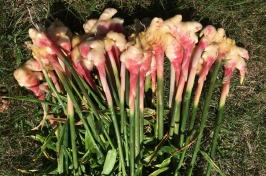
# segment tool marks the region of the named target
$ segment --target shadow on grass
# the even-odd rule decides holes
[[[99,18],[100,13],[106,8],[114,8],[118,10],[118,13],[114,16],[124,19],[124,24],[125,26],[133,24],[135,18],[142,19],[146,17],[152,18],[156,17],[160,17],[166,19],[174,16],[178,14],[181,14],[183,18],[183,21],[187,21],[192,20],[199,21],[204,26],[208,25],[213,24],[208,18],[202,18],[198,16],[196,10],[187,4],[184,7],[184,4],[175,2],[168,2],[154,1],[147,5],[142,5],[133,2],[130,4],[134,10],[130,10],[127,4],[122,5],[115,1],[109,1],[105,4],[104,8],[92,11],[84,12],[82,13],[77,11],[73,6],[71,8],[65,1],[57,1],[51,5],[50,12],[51,16],[46,21],[46,26],[56,19],[60,20],[65,23],[65,25],[69,27],[72,32],[83,33],[83,28],[82,26],[85,21],[81,21],[83,20],[85,15],[87,19],[94,18]],[[220,27],[218,23],[215,27]]]

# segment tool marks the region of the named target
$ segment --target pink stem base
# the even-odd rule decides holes
[[[100,77],[102,83],[103,89],[105,93],[107,101],[109,106],[113,106],[113,103],[112,98],[108,84],[106,78],[105,66],[106,65],[102,64],[98,66],[97,67]]]

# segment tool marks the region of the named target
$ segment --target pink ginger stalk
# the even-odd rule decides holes
[[[185,92],[184,96],[187,100],[184,102],[182,114],[182,118],[180,130],[181,132],[180,137],[180,141],[179,145],[182,147],[183,146],[185,127],[186,129],[186,123],[188,115],[190,101],[192,88],[193,88],[195,78],[197,70],[197,66],[200,59],[200,56],[204,49],[208,46],[213,42],[220,42],[222,41],[225,34],[224,30],[221,28],[216,31],[214,27],[210,26],[207,26],[207,27],[203,29],[203,33],[205,34],[200,41],[199,45],[198,45],[196,50],[192,59],[192,63],[191,67],[187,84],[186,92]],[[187,35],[185,35],[181,36],[180,41],[181,39],[181,43],[184,43],[184,48],[189,48],[184,52],[186,53],[187,52],[189,54],[184,54],[184,56],[191,57],[192,52],[192,48],[194,45],[198,40],[195,36],[196,36],[195,32],[196,30],[201,28],[197,23],[193,22],[189,23],[188,21],[187,23],[183,23],[185,27],[183,28],[191,29],[192,30],[188,33],[192,36],[187,39],[183,37]],[[184,87],[184,81],[187,81],[181,77],[180,86],[180,92],[178,86],[176,98],[178,101],[182,100],[182,96]],[[183,77],[187,78],[188,68],[188,64],[186,64],[186,60],[187,61],[189,62],[189,58],[185,59],[184,57],[184,61],[182,67],[185,66]],[[210,66],[209,64],[207,69],[206,64],[204,69],[203,67],[204,74],[207,74],[208,71],[207,71],[216,58],[216,55],[214,59],[211,55],[212,59]],[[199,87],[203,86],[200,83]],[[198,93],[202,92],[198,90],[197,93]],[[187,26],[185,25],[189,26],[191,27],[186,27]],[[177,133],[177,128],[176,131]]]
[[[172,85],[170,88],[170,94],[173,94],[175,85],[178,85],[178,87],[182,86],[178,84],[179,78],[180,78],[181,68],[182,63],[184,54],[185,54],[183,48],[176,38],[169,34],[165,43],[166,43],[166,47],[165,45],[166,50],[165,51],[166,55],[170,61],[171,62],[171,66],[174,68],[175,72],[175,76],[171,75],[171,79],[170,82],[176,82],[176,84],[172,84]],[[172,101],[172,97],[174,96],[169,96],[169,107],[171,107]],[[182,97],[182,91],[180,96]],[[175,80],[177,81],[174,81]]]
[[[222,119],[223,117],[223,112],[226,99],[227,96],[229,92],[230,82],[231,77],[233,72],[235,68],[239,69],[241,78],[240,83],[242,84],[245,74],[246,64],[245,59],[249,59],[249,55],[247,50],[243,48],[233,45],[225,55],[225,59],[226,61],[224,68],[225,68],[224,75],[223,86],[220,98],[218,110],[218,115],[216,119],[215,128],[214,130],[210,154],[210,159],[214,159],[215,152],[217,144],[218,136],[219,131],[220,131]],[[210,175],[212,165],[211,167],[210,163],[207,168],[207,170],[206,175]]]
[[[51,66],[50,62],[49,61],[46,57],[43,56],[47,53],[46,48],[41,48],[35,45],[30,42],[27,42],[26,44],[28,48],[32,51],[32,55],[34,59],[36,59],[38,62],[43,68],[52,69]]]
[[[15,69],[14,76],[15,78],[18,82],[21,87],[25,87],[26,89],[30,90],[36,95],[39,100],[45,100],[45,91],[49,90],[48,89],[47,85],[44,83],[41,84],[40,82],[45,79],[42,72],[39,72],[43,69],[35,59],[30,59],[22,66],[16,70]],[[50,108],[46,111],[48,112],[44,112],[44,117],[43,119],[47,118],[50,119],[51,126],[54,128],[55,126],[56,128],[56,122],[52,119],[54,119],[53,115],[46,115],[49,113],[50,109]],[[44,110],[45,106],[42,102],[42,104],[41,104]],[[42,121],[41,126],[43,123]]]
[[[153,51],[154,51],[156,57],[158,57],[156,53],[160,53],[163,52],[163,43],[162,38],[163,33],[160,29],[164,22],[161,18],[154,17],[150,25],[147,29],[145,34],[147,42],[153,47]]]
[[[104,11],[100,16],[98,20],[96,20],[92,19],[87,21],[83,26],[84,29],[87,35],[92,36],[90,35],[105,36],[108,32],[112,31],[120,33],[124,33],[124,31],[123,24],[124,20],[119,18],[112,18],[117,12],[117,10],[112,8],[108,8],[104,10]]]
[[[177,15],[165,21],[164,26],[164,30],[170,32],[173,36],[177,38],[177,39],[183,47],[184,49],[184,55],[182,63],[182,74],[186,82],[188,75],[188,70],[190,59],[194,46],[198,41],[198,36],[197,38],[196,32],[197,32],[202,29],[202,25],[200,23],[196,22],[182,22],[182,17],[181,15]]]
[[[97,67],[102,85],[104,90],[109,107],[111,111],[111,115],[115,130],[117,141],[120,158],[121,165],[123,173],[125,173],[124,158],[123,156],[122,145],[120,137],[120,132],[117,121],[116,117],[116,113],[114,112],[114,108],[111,94],[106,77],[105,64],[105,51],[104,42],[101,40],[92,40],[87,43],[90,47],[90,49],[86,56],[87,59],[91,61],[93,61],[94,65]]]
[[[141,47],[139,39],[138,38],[134,41],[137,43],[131,42],[129,42],[127,48],[121,55],[120,59],[123,64],[125,64],[125,67],[129,70],[130,74],[130,89],[129,102],[130,112],[134,113],[135,102],[136,94],[137,77],[142,63],[143,55],[143,51]],[[124,74],[123,76],[122,80],[124,78]]]
[[[93,61],[91,61],[82,56],[79,49],[79,47],[78,45],[74,47],[71,52],[71,58],[73,62],[74,69],[82,76],[83,76],[90,86],[94,89],[96,89],[96,85],[91,76],[91,72],[93,68]],[[88,46],[89,47],[88,52],[90,49],[90,47]],[[82,45],[83,44],[79,45],[82,46]]]
[[[31,29],[33,28],[29,29],[29,35],[32,40],[33,44],[32,47],[33,55],[38,61],[39,59],[40,58],[38,57],[47,59],[51,65],[58,69],[62,71],[60,64],[57,65],[58,59],[56,63],[53,59],[52,61],[49,59],[54,58],[56,58],[54,48],[51,47],[54,45],[48,35],[48,34],[41,32],[40,32],[35,29]]]
[[[38,30],[31,28],[29,30],[29,35],[32,40],[33,46],[36,46],[37,51],[38,50],[40,49],[40,52],[45,53],[47,53],[53,55],[56,53],[51,49],[50,45],[51,46],[52,44],[51,42],[48,38],[47,40],[47,35],[44,35],[44,33],[38,31]]]
[[[73,48],[77,46],[82,42],[83,36],[84,35],[75,35],[72,37],[71,44],[71,48]]]
[[[129,122],[130,126],[129,135],[130,143],[129,147],[130,155],[129,162],[130,160],[130,175],[134,176],[135,168],[135,164],[139,164],[135,157],[139,154],[140,147],[140,143],[139,138],[140,140],[139,131],[140,133],[139,118],[138,120],[139,116],[137,113],[135,118],[135,104],[136,94],[137,82],[140,69],[142,63],[143,55],[143,51],[140,43],[139,38],[134,35],[130,37],[130,38],[125,51],[122,53],[120,58],[122,65],[120,66],[124,66],[129,70],[130,76],[130,80],[129,101],[129,105],[130,111]],[[122,75],[121,80],[125,79],[125,75]],[[121,68],[121,72],[125,72],[122,69],[124,68]],[[120,86],[123,87],[124,90],[124,86]]]
[[[113,103],[111,93],[107,82],[105,68],[105,55],[104,42],[101,40],[91,40],[93,41],[88,41],[88,43],[87,43],[90,47],[90,49],[86,57],[89,60],[87,61],[92,61],[97,68],[99,73],[100,79],[102,83],[103,89],[105,93],[107,101],[109,106],[113,106]]]
[[[221,28],[217,30],[219,31],[214,31],[212,26],[207,26],[203,31],[201,34],[203,33],[207,36],[202,38],[203,44],[205,43],[205,51],[202,55],[202,58],[203,66],[201,66],[200,71],[198,71],[200,76],[199,77],[198,84],[195,95],[194,102],[194,106],[197,107],[200,97],[203,85],[209,70],[212,64],[215,60],[215,55],[216,57],[218,58],[216,58],[217,62],[221,62],[222,59],[226,57],[230,58],[231,49],[235,47],[235,41],[229,38],[224,37],[224,29]],[[229,79],[229,84],[232,75],[232,71],[235,67],[235,64],[228,64],[231,66],[226,68],[226,65],[225,68],[225,72],[224,81]],[[214,41],[214,44],[210,45],[210,41]],[[228,89],[226,85],[225,87],[226,87],[224,91]],[[211,34],[210,36],[206,35],[207,34]],[[237,52],[233,52],[234,55]],[[217,50],[217,45],[218,47],[218,53]],[[217,56],[216,55],[216,51],[217,52]]]
[[[160,64],[159,65],[158,60],[162,60],[163,58],[163,51],[161,39],[161,33],[160,29],[163,24],[163,20],[160,18],[153,18],[150,25],[147,29],[145,35],[146,33],[146,39],[149,44],[153,47],[153,52],[151,65],[150,69],[147,73],[148,76],[150,74],[152,78],[152,91],[155,92],[156,86],[156,81],[157,65],[159,68]]]
[[[54,21],[48,28],[47,31],[46,31],[51,40],[55,42],[60,48],[68,58],[71,62],[70,54],[72,46],[71,47],[71,42],[73,35],[69,28],[65,26],[62,22],[58,21]],[[58,59],[59,62],[61,66],[66,73],[67,77],[71,77],[71,75],[68,69],[60,59]]]
[[[36,57],[46,58],[49,62],[60,78],[61,80],[64,71],[68,77],[72,77],[71,76],[69,71],[61,61],[56,57],[55,53],[60,55],[62,57],[66,56],[70,56],[71,45],[71,41],[70,39],[73,35],[69,32],[68,28],[64,27],[60,22],[59,24],[55,24],[50,26],[49,31],[48,29],[49,34],[41,32],[38,31],[34,29],[30,29],[29,32],[30,36],[32,39],[34,45],[36,45],[36,46],[33,51],[34,51]],[[71,102],[70,98],[68,94],[68,115],[73,115],[74,109],[72,101]],[[61,47],[57,47],[58,44]]]
[[[38,61],[41,60],[45,60],[43,59],[44,57],[46,61],[47,59],[49,63],[56,72],[58,72],[62,73],[63,69],[59,63],[58,59],[57,59],[54,51],[52,50],[50,46],[52,45],[51,41],[47,37],[45,33],[42,33],[38,31],[35,29],[29,29],[29,34],[32,40],[33,44],[31,48],[32,49],[34,58]],[[40,62],[39,63],[40,65]]]
[[[49,30],[47,30],[47,33],[39,31],[35,29],[29,29],[29,35],[32,40],[33,44],[42,50],[43,50],[43,53],[47,53],[51,55],[55,55],[55,54],[60,52],[63,51],[63,55],[64,54],[68,56],[70,54],[71,46],[71,42],[72,34],[67,27],[64,26],[63,23],[59,22],[55,22],[55,23],[51,25]],[[60,46],[59,49],[55,46],[56,44]]]
[[[139,107],[140,113],[139,118],[139,128],[137,128],[135,129],[139,131],[139,139],[137,136],[136,140],[138,140],[137,144],[139,144],[140,152],[140,159],[142,156],[142,146],[141,148],[144,138],[144,96],[144,88],[145,90],[144,81],[145,77],[151,66],[152,58],[153,54],[151,45],[149,45],[145,37],[145,33],[143,32],[139,34],[139,36],[140,40],[143,51],[143,54],[142,63],[140,67],[139,76]]]
[[[29,31],[29,36],[32,40],[33,44],[39,47],[46,47],[52,43],[48,40],[47,39],[43,34],[36,29],[32,28],[30,28]],[[46,51],[52,51],[50,50],[46,49],[48,50]]]
[[[227,53],[231,50],[231,48],[235,46],[235,41],[232,39],[225,37],[223,41],[219,44],[219,47],[218,58],[216,58],[220,60],[224,58]]]
[[[162,32],[160,29],[164,22],[163,21],[161,18],[153,18],[150,25],[147,29],[146,34],[146,39],[149,44],[153,47],[153,52],[155,57],[156,58],[152,59],[152,64],[151,69],[152,69],[151,73],[155,73],[157,71],[157,77],[160,77],[158,78],[163,79],[163,67],[164,63],[163,62],[164,58],[164,54],[162,38]],[[154,66],[156,63],[156,71]],[[153,89],[155,89],[155,87],[153,84]],[[152,77],[154,77],[153,74]],[[155,80],[155,78],[152,79]]]
[[[215,61],[218,55],[218,45],[210,44],[212,45],[207,46],[204,51],[201,57],[203,62],[203,67],[200,73],[200,75],[198,81],[199,82],[204,82],[206,79],[206,77],[212,65]]]
[[[65,67],[64,63],[65,58],[70,55],[70,49],[71,47],[70,40],[66,40],[63,36],[67,33],[64,32],[60,33],[59,38],[57,41],[60,43],[56,43],[55,37],[54,39],[53,36],[50,36],[46,33],[37,31],[34,39],[38,47],[42,47],[47,48],[48,54],[47,52],[46,58],[48,59],[66,88],[67,92],[68,92],[67,97],[67,115],[69,119],[70,128],[71,132],[71,140],[73,157],[74,167],[76,170],[78,167],[77,155],[76,144],[76,140],[74,116],[74,108],[73,101],[75,101],[72,93],[70,89],[71,88],[68,84],[63,74],[64,72],[71,80],[71,76],[69,70]],[[66,51],[65,51],[56,44],[62,45],[61,46],[65,47]],[[60,66],[60,62],[62,61],[61,65]],[[59,40],[62,39],[62,41]],[[67,61],[66,64],[68,64]],[[60,60],[57,59],[59,58]]]
[[[194,54],[193,55],[190,73],[189,76],[187,87],[187,91],[191,91],[194,83],[195,77],[197,71],[197,67],[203,51],[204,51],[206,47],[210,45],[212,43],[219,43],[222,41],[225,34],[225,32],[223,28],[219,28],[217,31],[213,26],[209,25],[210,26],[207,26],[201,31],[200,36],[204,35],[203,36],[200,40],[198,46],[197,46]]]
[[[223,37],[224,34],[223,29],[218,29],[219,32],[214,34],[212,38],[216,38],[216,42],[210,45],[206,46],[206,47],[203,54],[202,55],[202,62],[203,62],[199,72],[198,86],[197,87],[194,99],[194,107],[197,108],[198,104],[201,94],[204,82],[209,71],[211,67],[215,60],[219,61],[218,62],[225,57],[225,56],[231,49],[235,44],[235,43],[232,39]],[[204,29],[205,30],[209,30],[209,32],[208,32],[210,35],[210,31],[213,31],[212,26],[210,26]],[[205,40],[203,37],[202,40]]]
[[[203,61],[201,71],[199,71],[199,75],[198,83],[195,95],[194,102],[194,107],[197,107],[199,102],[200,97],[204,83],[204,82],[206,79],[206,77],[212,65],[215,61],[218,55],[218,45],[212,45],[214,44],[207,46],[204,51],[201,58],[202,58],[202,63]]]
[[[215,81],[215,78],[218,72],[219,67],[222,59],[231,51],[231,48],[235,46],[235,41],[229,38],[223,37],[222,37],[221,41],[219,44],[218,56],[216,60],[217,66],[215,69],[214,75],[212,77],[213,79],[211,80]],[[207,104],[205,104],[201,121],[200,128],[200,134],[197,141],[191,161],[189,168],[190,166],[190,168],[188,172],[188,176],[192,174],[192,170],[195,163],[197,154],[200,148],[200,145],[202,137],[202,132],[203,132],[207,116],[208,106],[210,99],[211,93],[210,91],[207,97]],[[195,114],[194,113],[192,117],[194,120],[196,115],[197,106],[198,105],[194,104],[193,111]],[[218,116],[222,117],[219,115],[221,111],[220,105],[219,104],[218,112]],[[213,85],[214,84],[210,85],[210,90],[213,91]],[[193,117],[194,115],[194,119]],[[209,168],[208,169],[209,171]]]
[[[212,37],[217,39],[215,43],[207,46],[204,51],[201,58],[203,63],[200,69],[199,74],[198,84],[195,95],[194,100],[194,107],[197,108],[200,97],[202,90],[204,82],[209,71],[211,67],[215,60],[220,61],[228,54],[235,45],[235,43],[233,39],[222,37],[222,35],[224,30],[220,29],[221,32],[216,33],[214,36],[216,35],[216,37]],[[227,78],[229,78],[232,72],[230,71],[233,69],[226,69],[228,70],[226,74],[228,74]],[[211,27],[211,26],[204,29],[206,30],[212,30]],[[225,88],[226,90],[228,89],[226,88]],[[217,36],[218,34],[218,38]]]
[[[118,65],[119,62],[118,62],[120,58],[119,57],[119,53],[120,53],[125,50],[126,40],[124,34],[111,31],[112,32],[108,32],[104,41],[106,51],[110,60],[112,68],[112,70],[114,74],[119,94],[120,92],[120,83],[118,75],[118,68],[116,67],[120,66],[120,64]],[[116,49],[118,53],[116,53]],[[115,55],[114,53],[115,51]]]
[[[241,77],[240,81],[241,85],[245,76],[245,72],[246,64],[244,59],[242,58],[249,59],[248,51],[243,48],[235,46],[233,46],[230,51],[230,52],[226,54],[224,59],[226,60],[225,66],[224,81],[223,79],[224,84],[230,84],[230,79],[231,79],[234,68],[235,68],[239,69]]]
[[[51,43],[44,34],[36,30],[31,28],[30,30],[29,28],[29,35],[32,40],[33,44],[29,44],[28,46],[32,51],[33,52],[32,54],[33,56],[38,62],[42,68],[48,70],[48,72],[48,74],[51,74],[51,71],[49,71],[50,70],[56,69],[62,71],[62,68],[58,62],[58,59],[56,59],[55,53],[50,47]],[[55,76],[51,76],[52,80],[58,92],[61,92],[61,88],[60,87]],[[70,43],[67,44],[69,47],[67,48],[71,48]],[[55,60],[51,61],[51,58],[55,58]]]
[[[140,69],[140,112],[143,113],[144,107],[144,79],[148,71],[150,70],[151,66],[153,53],[152,52],[152,48],[147,41],[145,37],[145,33],[140,33],[139,36],[141,44],[143,50],[143,54],[142,63]]]
[[[120,81],[121,79],[120,83],[121,87],[120,85],[120,100],[121,104],[124,104],[125,96],[125,82],[126,68],[126,64],[123,62],[121,62],[120,77]]]
[[[151,63],[150,67],[145,76],[146,76],[145,84],[148,85],[150,85],[150,79],[151,78],[152,83],[152,92],[154,93],[156,89],[156,58],[154,52],[152,52],[151,59]],[[149,77],[151,77],[149,79],[148,77]],[[146,82],[147,81],[149,82]]]
[[[69,54],[71,50],[71,40],[73,36],[73,35],[69,28],[65,26],[62,22],[58,21],[55,21],[48,27],[47,32],[48,36],[66,53]]]
[[[181,71],[181,67],[183,59],[184,54],[184,50],[182,46],[178,40],[173,36],[169,34],[167,34],[165,38],[164,45],[165,43],[165,53],[169,60],[170,60],[171,64],[173,67],[175,71],[176,85],[178,84],[179,79]]]
[[[198,105],[204,82],[211,66],[217,57],[218,53],[218,45],[216,44],[214,44],[207,47],[206,47],[202,56],[198,63],[198,66],[196,72],[200,76],[195,94],[194,101],[192,109],[192,116],[190,120],[189,129],[188,128],[189,131],[193,130],[198,107]],[[181,158],[179,162],[178,168],[180,168],[183,162],[186,151],[186,149],[185,149],[182,154]],[[189,141],[189,138],[186,138],[185,143],[185,145],[187,145]],[[189,80],[191,77],[191,75],[189,75]]]
[[[121,53],[125,50],[125,46],[127,42],[124,34],[111,31],[107,33],[105,40],[105,49],[109,57],[113,68],[115,68],[115,66],[117,71],[117,65],[118,66],[120,66],[120,59],[119,57]]]
[[[154,18],[151,22],[150,26],[147,28],[146,33],[146,39],[149,44],[153,47],[153,51],[155,55],[157,74],[157,87],[156,91],[157,95],[157,113],[156,120],[157,118],[156,125],[156,131],[155,135],[158,140],[162,140],[164,133],[164,128],[163,124],[164,124],[163,120],[164,112],[164,104],[163,85],[164,77],[163,79],[164,67],[164,51],[166,50],[165,39],[167,36],[165,32],[161,30],[161,28],[164,22],[161,18]]]
[[[150,69],[150,73],[152,80],[152,92],[155,92],[156,88],[156,73],[157,69],[156,66],[157,66],[155,54],[153,52],[152,56],[152,60]]]
[[[62,22],[58,21],[55,22],[51,24],[47,30],[47,33],[51,40],[55,42],[60,48],[68,58],[70,62],[71,61],[72,63],[71,54],[71,47],[72,49],[71,43],[72,41],[71,40],[73,36],[71,32],[68,27],[65,26]],[[67,95],[67,112],[69,116],[74,116],[74,105],[68,93]],[[67,76],[71,79],[71,74],[69,70],[65,65],[59,58],[58,61],[62,68],[65,72]],[[51,57],[49,55],[48,57],[53,59],[55,58],[51,55]],[[53,64],[55,68],[58,65],[54,63]],[[57,73],[60,73],[60,71],[57,71]],[[52,61],[51,59],[49,60]]]
[[[195,33],[200,30],[202,27],[201,23],[195,22],[182,22],[182,17],[181,15],[178,15],[166,20],[162,28],[166,33],[170,33],[175,39],[176,40],[175,45],[179,47],[173,47],[173,44],[172,44],[174,40],[168,39],[167,42],[167,47],[172,47],[175,49],[175,52],[170,51],[168,55],[166,51],[166,54],[170,61],[172,65],[172,67],[170,67],[175,69],[175,75],[174,77],[172,73],[171,75],[170,86],[170,94],[172,95],[174,91],[174,86],[173,82],[174,78],[176,81],[176,85],[178,85],[177,95],[176,99],[178,99],[182,101],[182,95],[185,84],[187,80],[190,60],[195,43],[197,43],[198,39]],[[171,107],[172,99],[173,96],[169,96],[169,107]],[[173,57],[173,53],[176,53],[176,57]],[[182,79],[180,76],[181,74],[183,77]],[[173,70],[170,72],[173,73]]]
[[[90,19],[85,23],[83,24],[83,28],[86,34],[89,33],[90,33],[90,32],[95,24],[97,23],[97,19]]]
[[[198,31],[202,28],[201,24],[197,22],[182,22],[182,17],[181,15],[177,15],[165,21],[163,28],[164,31],[166,31],[176,38],[176,39],[182,47],[179,48],[183,48],[183,55],[181,63],[181,65],[179,61],[179,70],[175,70],[179,72],[181,66],[181,74],[179,75],[176,74],[176,82],[178,82],[177,90],[175,98],[175,104],[174,109],[173,116],[171,120],[171,125],[169,134],[171,138],[175,132],[176,137],[179,133],[179,129],[181,113],[181,104],[183,96],[183,92],[185,85],[186,82],[188,78],[188,72],[191,56],[195,45],[198,41],[198,39],[196,33]],[[181,131],[180,142],[180,147],[182,147],[183,140],[184,134],[184,130],[186,122],[187,116],[186,118],[186,114],[184,118],[182,117]],[[169,97],[169,106],[171,107],[172,100],[170,99],[173,97]],[[170,89],[173,90],[173,87]]]
[[[52,80],[52,81],[54,84],[57,91],[60,92],[62,91],[56,76],[55,75],[53,69],[54,71],[54,69],[50,61],[47,56],[52,54],[47,53],[46,49],[44,48],[40,48],[35,45],[31,45],[30,48],[32,50],[32,54],[34,58],[38,63],[40,66],[37,71],[43,71],[44,69],[47,70],[48,75]],[[28,68],[31,70],[37,69],[36,67],[34,68]],[[33,67],[28,65],[27,66],[27,62],[25,63],[27,67]]]
[[[42,72],[39,72],[43,69],[41,67],[35,59],[30,59],[22,66],[16,70],[15,69],[14,76],[15,78],[18,82],[21,87],[24,87],[30,90],[39,98],[43,100],[45,98],[43,92],[41,92],[38,86],[40,85],[40,81],[44,80],[44,77]]]

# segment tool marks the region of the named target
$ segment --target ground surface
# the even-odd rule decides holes
[[[119,12],[118,16],[123,17],[128,24],[135,18],[160,16],[165,19],[176,14],[182,14],[184,19],[200,21],[203,25],[210,24],[225,28],[228,36],[235,39],[238,45],[244,47],[249,50],[250,56],[248,63],[248,72],[243,85],[239,85],[239,77],[235,74],[225,109],[225,115],[220,138],[216,163],[226,175],[262,175],[266,175],[266,118],[266,61],[265,57],[266,53],[265,39],[266,33],[266,2],[262,0],[231,0],[211,1],[207,0],[171,1],[164,0],[154,1],[149,0],[141,1],[137,0],[131,1],[115,1],[111,3],[105,0],[99,1],[93,0],[88,2],[84,0],[72,1],[56,1],[50,0],[46,1],[32,0],[28,1],[14,0],[0,1],[0,5],[3,9],[0,14],[0,94],[10,96],[34,96],[26,90],[19,87],[13,77],[13,71],[29,58],[29,52],[23,43],[28,39],[27,30],[33,26],[29,14],[31,12],[33,23],[47,24],[55,18],[60,19],[75,32],[82,32],[81,25],[88,17],[96,17],[106,7],[116,7]],[[37,157],[40,152],[40,145],[29,137],[36,132],[30,130],[39,123],[42,115],[38,104],[21,101],[10,101],[8,109],[0,113],[0,175],[20,175],[19,169],[41,169],[47,163],[45,159]],[[211,135],[212,123],[216,110],[218,96],[213,99],[206,132]],[[199,176],[203,165],[199,162]],[[208,148],[208,141],[204,141],[206,145],[206,151]],[[216,88],[217,96],[220,90]]]

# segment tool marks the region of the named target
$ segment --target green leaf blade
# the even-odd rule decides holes
[[[226,176],[214,162],[208,155],[206,152],[200,150],[200,152],[203,156],[214,169],[222,176]]]
[[[116,149],[111,149],[113,150],[109,150],[107,154],[105,162],[103,168],[102,174],[107,175],[109,175],[114,167],[116,162],[117,154],[117,153]]]

